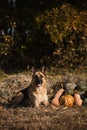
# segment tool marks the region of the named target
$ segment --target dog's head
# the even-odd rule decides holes
[[[44,85],[46,86],[45,83],[46,85],[45,73],[45,69],[43,69],[40,71],[33,70],[32,78],[32,82],[31,82],[33,86],[38,87],[40,87]]]

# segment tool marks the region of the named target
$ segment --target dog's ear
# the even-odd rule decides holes
[[[46,74],[46,67],[44,65],[42,68],[42,72],[45,76]]]
[[[32,67],[32,75],[34,75],[36,71],[35,67]]]

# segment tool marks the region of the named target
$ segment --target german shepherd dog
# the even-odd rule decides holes
[[[43,66],[42,71],[35,71],[35,69],[33,69],[32,79],[30,85],[26,88],[18,93],[17,94],[15,97],[13,97],[10,103],[11,105],[9,106],[14,107],[15,107],[24,100],[25,100],[26,104],[26,105],[34,107],[39,107],[39,106],[41,103],[47,106],[48,106],[49,103],[48,102],[47,90],[46,85],[45,69]]]

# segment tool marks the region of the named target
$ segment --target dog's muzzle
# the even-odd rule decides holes
[[[34,79],[35,77],[35,82],[36,86],[40,87],[42,85],[43,81],[41,77],[35,76]]]

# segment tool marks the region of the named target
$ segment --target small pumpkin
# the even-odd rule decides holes
[[[61,95],[60,101],[60,105],[64,105],[68,107],[69,106],[73,106],[74,102],[74,97],[71,95],[63,95],[62,97]]]

